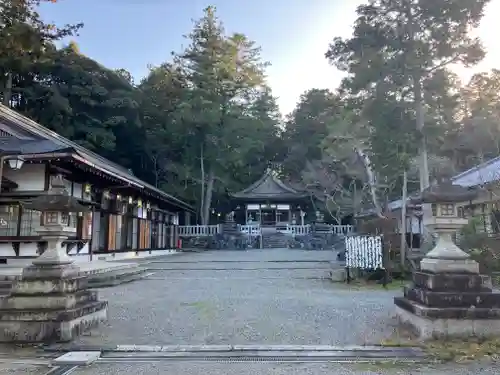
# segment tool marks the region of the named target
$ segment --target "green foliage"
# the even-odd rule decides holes
[[[260,48],[241,33],[228,34],[214,7],[208,7],[187,36],[187,47],[173,54],[137,84],[125,69],[110,70],[82,54],[75,42],[58,49],[53,43],[77,33],[82,24],[58,27],[42,22],[36,10],[39,0],[9,0],[0,3],[0,90],[3,101],[55,131],[131,169],[141,178],[195,204],[206,222],[212,207],[229,210],[227,192],[239,190],[257,179],[270,162],[279,163],[284,178],[322,199],[329,210],[354,212],[377,199],[383,201],[400,196],[403,170],[408,170],[412,178],[412,166],[423,139],[429,148],[431,171],[443,171],[446,163],[459,170],[498,154],[500,142],[500,98],[498,94],[500,75],[498,71],[477,74],[465,88],[447,69],[449,63],[475,64],[485,55],[479,41],[469,31],[477,26],[488,0],[440,2],[426,0],[372,0],[358,8],[353,36],[347,39],[335,38],[325,55],[332,64],[348,74],[338,91],[311,88],[302,95],[297,106],[284,123],[265,77],[266,62],[262,60]],[[425,124],[424,131],[418,126],[419,120]],[[410,181],[410,191],[416,185]]]

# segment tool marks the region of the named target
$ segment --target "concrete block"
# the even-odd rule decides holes
[[[92,351],[88,352],[82,351],[77,351],[73,352],[69,352],[53,360],[51,364],[59,366],[64,365],[87,365],[91,364],[96,361],[100,358],[101,352],[99,351]]]

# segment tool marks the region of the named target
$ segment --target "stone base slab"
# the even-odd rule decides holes
[[[498,319],[500,322],[500,308],[487,308],[465,307],[429,307],[404,297],[395,297],[394,300],[395,305],[406,310],[412,314],[427,319],[463,319],[492,320]]]
[[[414,314],[396,305],[396,314],[399,321],[404,324],[410,327],[411,329],[418,337],[421,341],[432,339],[454,338],[479,337],[483,338],[500,336],[500,319],[489,320],[485,319],[429,319]]]
[[[428,258],[424,258],[420,263],[420,268],[422,271],[426,271],[434,273],[454,273],[459,272],[468,273],[479,274],[479,265],[476,261],[469,259],[444,259]]]
[[[78,266],[71,264],[33,264],[26,267],[22,269],[22,278],[25,280],[44,280],[76,278],[80,275],[80,269]]]
[[[500,308],[500,293],[497,293],[489,291],[473,292],[449,291],[439,291],[439,292],[421,288],[405,286],[404,289],[404,296],[408,299],[427,306],[431,306],[435,308],[449,308],[453,307],[458,308],[469,308],[473,307],[478,308]]]
[[[475,292],[492,291],[492,284],[490,276],[467,273],[433,273],[419,271],[421,272],[414,272],[412,276],[413,283],[418,287],[438,292],[462,291],[463,292]]]
[[[79,352],[70,352],[63,355],[53,360],[52,364],[57,366],[72,365],[84,365],[86,366],[91,364],[99,359],[101,355],[101,351],[81,351]]]
[[[58,293],[34,295],[11,295],[4,298],[0,298],[0,310],[61,310],[59,309],[69,310],[85,303],[98,301],[97,291],[81,290],[74,293]]]
[[[44,311],[30,312],[39,315],[35,316],[26,311],[22,311],[17,314],[10,313],[11,316],[7,316],[3,310],[0,322],[0,342],[20,343],[67,342],[72,341],[84,332],[97,326],[102,322],[107,321],[107,302],[101,301],[88,304],[71,313],[61,311],[58,316],[60,318],[56,320],[43,319],[44,315]],[[53,315],[58,313],[52,312]]]

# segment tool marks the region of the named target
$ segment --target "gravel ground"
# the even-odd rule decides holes
[[[237,364],[177,363],[143,363],[141,364],[100,365],[80,369],[72,373],[76,375],[93,375],[98,373],[104,375],[176,375],[180,374],[187,375],[312,375],[430,375],[491,375],[498,374],[498,367],[490,364],[476,364],[468,366],[463,365],[459,367],[416,367],[403,369],[393,368],[381,368],[371,365],[311,364],[257,364],[253,363]]]
[[[392,298],[397,291],[372,290],[358,291],[346,290],[320,278],[325,277],[331,261],[336,259],[336,254],[328,251],[310,251],[274,249],[245,251],[194,253],[170,256],[149,265],[156,270],[154,275],[149,279],[102,290],[100,297],[110,302],[109,323],[98,331],[79,340],[83,344],[134,344],[151,345],[174,344],[328,344],[334,345],[378,343],[391,334]]]
[[[9,361],[4,362],[0,362],[0,374],[5,375],[43,375],[47,373],[48,369],[48,365],[33,365],[27,364],[29,365],[18,363],[13,363]],[[112,372],[109,373],[112,374]]]

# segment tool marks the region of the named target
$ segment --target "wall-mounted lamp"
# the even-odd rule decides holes
[[[7,159],[8,163],[10,168],[14,170],[20,170],[22,167],[24,163],[24,158],[21,156],[17,156]]]

